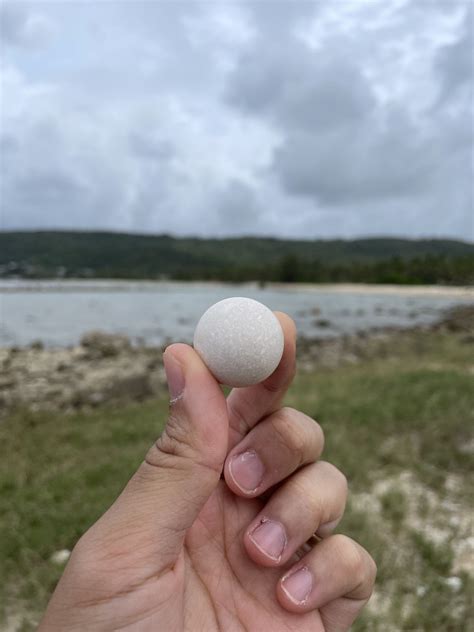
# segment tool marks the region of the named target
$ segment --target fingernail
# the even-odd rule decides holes
[[[229,472],[235,484],[245,493],[250,493],[256,491],[263,478],[264,472],[264,467],[261,461],[255,451],[249,450],[239,455],[233,456],[229,464]]]
[[[280,561],[282,554],[287,542],[285,530],[282,524],[273,520],[264,519],[260,523],[248,536],[254,543],[260,551],[273,560]]]
[[[173,403],[182,397],[185,383],[184,376],[181,365],[171,353],[167,354],[163,354],[163,360],[168,386],[170,397],[170,402]]]
[[[281,585],[284,591],[290,599],[290,600],[299,605],[304,604],[307,600],[311,592],[313,584],[313,578],[307,567],[304,567],[299,569],[295,572],[283,578]]]

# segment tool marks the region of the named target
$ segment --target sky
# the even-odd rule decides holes
[[[348,238],[377,235],[474,239],[473,148],[473,5],[470,0],[254,0],[227,2],[128,0],[29,2],[17,0],[0,2],[1,70],[0,117],[0,228],[5,229],[92,229],[199,236],[266,235],[293,238]]]

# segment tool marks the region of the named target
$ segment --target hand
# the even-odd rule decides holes
[[[233,390],[226,400],[219,385],[191,347],[181,344],[171,345],[163,355],[171,396],[170,414],[165,429],[115,503],[79,540],[39,627],[40,632],[98,631],[209,632],[221,630],[324,632],[342,632],[348,629],[372,593],[376,567],[368,552],[349,538],[330,534],[342,516],[346,498],[346,479],[334,466],[318,460],[323,448],[323,432],[317,423],[298,411],[279,407],[295,372],[295,329],[290,318],[277,313],[285,333],[285,349],[281,363],[273,375],[260,385]],[[305,542],[316,532],[323,539],[312,548]]]

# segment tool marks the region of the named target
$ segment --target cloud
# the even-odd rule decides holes
[[[2,35],[6,43],[2,63],[2,106],[0,114],[1,227],[32,227],[96,228],[206,235],[269,234],[297,237],[390,234],[472,236],[472,184],[470,174],[472,87],[472,13],[464,2],[453,2],[454,11],[447,11],[445,3],[392,0],[380,4],[300,2],[223,4],[203,2],[157,3],[5,3],[0,6]]]
[[[243,56],[230,81],[227,97],[230,102],[248,113],[268,116],[285,129],[317,130],[334,128],[348,123],[361,121],[374,106],[374,98],[367,81],[352,62],[336,52],[321,56],[319,52],[313,51],[302,42],[292,38],[285,47],[259,51],[253,50]]]
[[[222,234],[222,227],[226,227],[225,234],[240,234],[260,232],[261,233],[265,232],[265,223],[261,221],[263,212],[259,205],[256,191],[248,184],[239,180],[234,179],[227,184],[224,190],[219,192],[215,201],[215,205],[218,225]]]
[[[273,167],[288,191],[292,193],[312,196],[317,201],[328,206],[389,198],[406,198],[423,190],[430,181],[429,175],[433,167],[434,159],[428,141],[423,142],[413,136],[413,130],[408,121],[393,123],[398,118],[395,114],[375,133],[371,124],[362,124],[352,129],[340,129],[315,135],[296,133],[289,136],[286,141],[275,153]]]
[[[442,101],[446,101],[453,97],[458,91],[463,90],[470,94],[465,98],[472,105],[472,96],[474,76],[474,10],[471,3],[466,8],[464,20],[461,24],[459,37],[453,41],[441,47],[437,54],[435,63],[441,78],[440,85],[440,95]]]
[[[6,45],[22,47],[35,47],[40,46],[47,42],[49,38],[53,36],[55,31],[55,25],[53,21],[42,14],[34,11],[29,12],[26,7],[21,4],[12,2],[0,3],[0,36]]]
[[[296,32],[288,28],[278,50],[252,48],[243,55],[231,78],[226,97],[236,108],[250,116],[263,117],[278,130],[281,141],[274,151],[270,170],[286,194],[312,199],[316,210],[339,212],[341,224],[355,225],[349,216],[357,214],[359,225],[373,228],[374,204],[378,208],[380,230],[403,233],[408,226],[400,222],[398,230],[389,218],[395,212],[409,218],[411,231],[425,234],[438,231],[438,225],[449,232],[463,230],[465,236],[472,235],[472,186],[469,159],[472,143],[467,113],[472,103],[466,93],[460,94],[457,89],[460,85],[468,86],[472,95],[472,25],[467,10],[463,29],[453,27],[455,39],[444,45],[431,40],[431,85],[426,90],[429,96],[418,95],[407,77],[390,76],[399,86],[398,90],[383,89],[384,77],[376,79],[370,67],[399,53],[396,40],[366,50],[367,29],[356,21],[352,11],[349,22],[340,21],[333,29],[333,40],[321,27],[316,45],[310,34],[314,24],[298,39]],[[417,37],[404,23],[405,59],[411,64],[418,62]],[[457,122],[440,106],[432,107],[437,85],[445,92],[449,107],[457,112]],[[393,14],[392,10],[389,16],[379,16],[377,31],[392,28]],[[428,18],[437,24],[441,9],[434,4]],[[401,73],[406,62],[395,65],[391,59],[388,66]],[[450,220],[440,222],[440,218],[454,211]],[[419,40],[427,39],[427,33],[421,30]],[[319,13],[315,22],[325,18]],[[344,41],[342,32],[350,34]]]

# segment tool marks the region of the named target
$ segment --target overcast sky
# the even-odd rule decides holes
[[[178,1],[1,2],[1,228],[97,228],[141,232],[206,235],[260,234],[293,237],[352,237],[364,235],[446,236],[473,240],[473,6],[470,0],[363,0],[207,2]]]

